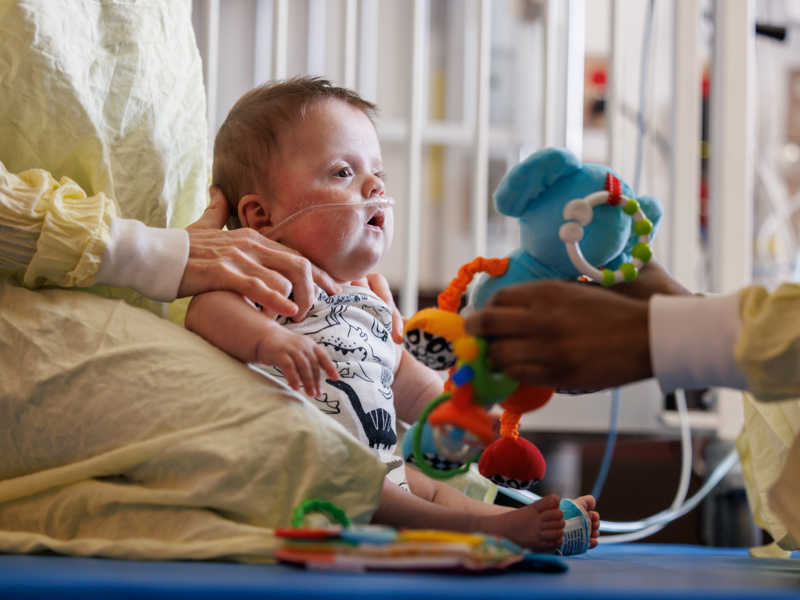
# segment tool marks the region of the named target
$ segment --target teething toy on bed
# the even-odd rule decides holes
[[[423,309],[405,324],[404,345],[412,355],[434,369],[451,369],[443,394],[430,403],[403,441],[403,457],[432,477],[445,478],[463,472],[479,457],[479,472],[499,485],[527,490],[545,475],[545,462],[537,447],[517,435],[521,414],[540,408],[550,399],[553,389],[521,385],[490,369],[486,359],[486,341],[467,335],[458,310],[462,296],[475,274],[482,273],[471,296],[471,304],[480,310],[495,291],[510,284],[547,278],[574,279],[584,276],[606,286],[633,279],[652,255],[649,244],[663,215],[658,199],[648,196],[635,197],[630,187],[605,166],[581,162],[564,149],[547,149],[536,153],[511,169],[503,179],[493,197],[499,213],[519,218],[521,246],[504,259],[476,259],[463,267],[438,300],[438,309]],[[496,403],[502,408],[500,439],[496,440],[487,410]]]

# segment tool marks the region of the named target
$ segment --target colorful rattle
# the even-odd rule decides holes
[[[443,392],[426,407],[403,441],[403,456],[431,477],[446,478],[463,473],[477,460],[480,473],[499,485],[527,490],[545,475],[545,462],[539,450],[530,442],[518,436],[521,414],[544,406],[553,394],[553,389],[519,384],[502,374],[491,370],[486,357],[487,345],[485,341],[468,335],[458,311],[461,297],[475,274],[483,271],[493,276],[500,276],[507,270],[508,259],[477,259],[460,268],[458,275],[438,298],[438,309],[422,309],[407,322],[404,332],[404,345],[411,354],[432,368],[440,370],[450,369],[450,375]],[[496,440],[492,421],[487,412],[495,403],[502,407],[500,438]]]
[[[653,257],[650,245],[650,235],[653,230],[653,224],[645,215],[636,199],[627,197],[621,193],[620,180],[607,172],[605,190],[593,193],[581,199],[572,200],[564,206],[563,217],[566,222],[559,228],[559,239],[564,242],[571,262],[583,275],[607,287],[616,283],[635,280],[639,269]],[[584,234],[583,227],[589,224],[593,217],[593,208],[600,205],[621,206],[622,211],[631,216],[634,221],[633,230],[639,237],[639,241],[632,250],[633,262],[623,264],[615,271],[607,269],[599,270],[588,263],[582,253],[579,244]]]

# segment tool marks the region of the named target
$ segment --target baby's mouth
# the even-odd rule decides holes
[[[383,210],[379,208],[375,212],[367,222],[367,226],[375,227],[382,230],[384,225],[385,219],[385,214]]]

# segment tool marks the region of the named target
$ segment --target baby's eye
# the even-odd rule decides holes
[[[375,176],[384,181],[387,179],[387,175],[386,171],[378,171],[374,173]]]
[[[351,177],[353,176],[353,173],[350,167],[344,167],[336,173],[336,176],[344,178]]]

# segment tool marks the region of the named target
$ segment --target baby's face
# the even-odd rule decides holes
[[[267,168],[268,184],[274,226],[305,207],[346,202],[358,202],[384,195],[383,165],[378,137],[372,122],[360,110],[341,101],[333,100],[310,107],[305,116],[279,135],[278,148]],[[393,236],[393,213],[391,208],[370,207],[357,209],[337,209],[312,211],[287,224],[276,240],[296,250],[340,282],[350,282],[361,278],[371,271],[387,252]]]

